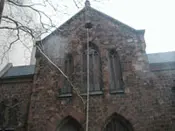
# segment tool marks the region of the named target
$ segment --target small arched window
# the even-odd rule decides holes
[[[90,92],[99,91],[101,90],[100,86],[101,82],[101,70],[100,57],[98,49],[95,44],[91,43],[89,43],[89,76]],[[85,92],[87,91],[87,55],[88,51],[87,48],[86,48],[83,53],[83,81],[82,91]]]
[[[69,78],[71,81],[73,70],[73,58],[71,54],[69,54],[65,57],[64,66],[64,72]],[[71,94],[72,93],[72,89],[70,84],[66,78],[64,78],[64,84],[62,88],[60,90],[60,94]]]
[[[122,74],[120,60],[118,55],[116,51],[114,50],[110,50],[109,53],[109,63],[110,67],[109,65],[110,69],[110,91],[113,92],[117,91],[121,91],[123,87]]]

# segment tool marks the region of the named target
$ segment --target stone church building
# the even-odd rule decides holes
[[[20,66],[14,67],[9,63],[0,73],[0,130],[5,131],[85,131],[87,111],[87,66],[87,56],[89,56],[89,100],[88,123],[89,131],[175,131],[175,52],[148,54],[145,53],[146,44],[144,38],[144,30],[137,30],[125,24],[106,15],[91,7],[88,0],[84,8],[70,19],[45,38],[36,43],[37,50],[35,55],[36,59],[36,65]],[[60,69],[64,72],[62,73],[58,70]]]

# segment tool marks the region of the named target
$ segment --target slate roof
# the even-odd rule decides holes
[[[9,78],[18,77],[22,77],[34,75],[35,67],[35,65],[28,65],[26,66],[20,66],[12,67],[1,77],[4,78]]]
[[[173,52],[167,52],[157,53],[147,54],[149,63],[150,63],[150,70],[153,71],[160,71],[171,70],[175,70],[175,51]]]
[[[171,62],[175,62],[175,51],[173,52],[174,51],[170,52],[166,52],[158,53],[147,54],[149,62],[150,63],[160,63]]]

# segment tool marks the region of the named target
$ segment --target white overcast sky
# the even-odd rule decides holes
[[[146,45],[147,45],[146,49],[147,53],[164,52],[171,51],[175,51],[175,0],[100,0],[103,2],[93,2],[96,0],[90,0],[91,4],[92,7],[128,25],[136,29],[144,29],[146,30],[145,35]],[[69,15],[65,15],[61,17],[60,22],[62,23],[76,13],[78,10],[73,3],[72,0],[60,0],[68,7],[66,11]],[[78,0],[83,4],[79,4],[79,6],[83,7],[84,5],[84,1],[86,0]]]
[[[146,52],[149,53],[164,52],[171,51],[175,51],[175,0],[90,0],[91,4],[92,7],[118,20],[136,29],[144,29],[146,30],[145,35],[145,39],[147,47],[146,48]],[[84,7],[84,1],[86,0],[77,0],[75,1],[80,1],[80,4],[77,4],[81,7],[78,9],[73,2],[73,0],[50,0],[48,1],[52,1],[55,6],[54,2],[59,4],[60,13],[56,13],[56,14],[48,9],[44,9],[45,12],[51,16],[52,20],[57,22],[58,26],[63,23],[67,20],[72,16],[76,14],[80,9]],[[15,65],[20,65],[29,64],[29,58],[27,62],[23,54],[25,54],[25,50],[26,50],[22,45],[18,46],[17,45],[13,47],[14,49],[10,54],[10,60],[7,62],[11,62]],[[32,0],[35,1],[43,1],[41,0]],[[101,2],[94,2],[96,1],[103,1]]]

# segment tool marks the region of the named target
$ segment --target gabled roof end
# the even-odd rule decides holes
[[[141,30],[136,30],[138,34],[144,35],[145,34],[145,30],[143,29]]]

